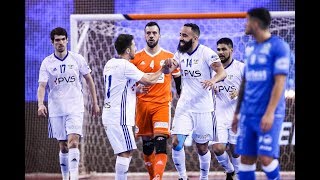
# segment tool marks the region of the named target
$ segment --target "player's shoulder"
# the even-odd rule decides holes
[[[68,51],[68,55],[71,57],[73,57],[77,59],[84,59],[84,57],[80,54],[72,51]]]
[[[174,53],[170,51],[163,48],[160,49],[161,52],[160,53],[167,56],[173,56],[174,54]]]

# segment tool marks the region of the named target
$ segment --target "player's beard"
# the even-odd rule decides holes
[[[65,51],[65,47],[64,46],[60,46],[57,48],[57,52],[61,53]]]
[[[129,54],[129,60],[130,60],[134,59],[135,55],[134,57],[135,54],[131,54],[131,51]]]
[[[157,40],[155,40],[151,42],[147,41],[146,42],[148,46],[148,47],[153,48],[157,45],[159,40],[155,41]]]
[[[181,40],[180,39],[177,50],[181,53],[185,53],[186,52],[191,48],[192,48],[192,47],[193,42],[191,38],[190,40],[186,42],[187,41]],[[184,45],[181,45],[180,42],[184,42]]]
[[[227,62],[230,58],[230,56],[221,56],[225,58],[222,59],[220,56],[221,63],[223,63],[223,64]]]

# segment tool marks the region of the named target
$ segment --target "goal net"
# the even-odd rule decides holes
[[[128,33],[134,35],[136,45],[138,50],[142,49],[145,45],[144,32],[145,25],[150,21],[155,21],[159,24],[161,37],[159,43],[161,47],[172,52],[176,51],[178,45],[179,33],[181,27],[186,23],[192,22],[197,24],[200,28],[200,43],[212,48],[216,51],[216,44],[217,40],[223,37],[228,37],[232,39],[234,43],[234,58],[242,61],[244,58],[244,50],[247,43],[253,38],[244,34],[245,26],[245,12],[239,13],[219,13],[197,14],[90,14],[74,14],[70,16],[71,30],[71,50],[79,53],[84,56],[92,70],[92,75],[96,85],[98,98],[100,107],[102,107],[104,97],[103,68],[107,61],[116,55],[114,44],[115,38],[122,33]],[[292,58],[286,89],[287,103],[286,118],[282,130],[280,139],[281,149],[281,155],[280,159],[282,171],[295,171],[295,165],[294,137],[295,117],[295,100],[294,95],[295,83],[295,61],[294,57],[295,51],[295,13],[290,11],[284,12],[271,12],[272,17],[271,32],[283,38],[290,45]],[[81,142],[81,163],[80,170],[82,173],[99,172],[114,172],[115,156],[106,135],[103,127],[101,118],[93,119],[90,114],[91,104],[91,97],[88,89],[84,89],[86,109],[84,123],[84,137]],[[193,143],[185,143],[186,163],[187,171],[199,171],[198,157]],[[129,171],[132,172],[145,172],[142,150],[142,143],[140,139],[137,139],[138,150],[134,152]],[[224,171],[213,158],[210,171]],[[168,158],[168,162],[166,167],[166,171],[176,171],[171,158]],[[171,157],[171,139],[168,142],[168,157]],[[177,99],[173,98],[172,117],[174,114],[175,106]],[[175,94],[174,82],[173,84],[172,93]]]

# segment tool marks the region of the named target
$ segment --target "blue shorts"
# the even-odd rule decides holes
[[[278,117],[274,116],[275,118],[272,126],[270,130],[266,132],[262,132],[260,126],[261,116],[249,116],[241,115],[239,121],[238,128],[240,131],[239,135],[237,139],[236,152],[242,155],[253,156],[264,155],[269,157],[278,158],[280,153],[279,137],[284,117]]]

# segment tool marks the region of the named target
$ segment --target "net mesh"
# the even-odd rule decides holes
[[[145,46],[144,31],[144,26],[151,20],[134,20],[136,21],[122,20],[117,21],[113,20],[96,20],[92,21],[77,21],[78,38],[84,38],[79,45],[79,53],[84,56],[92,70],[92,75],[96,85],[98,98],[100,107],[102,107],[104,96],[103,73],[103,68],[107,61],[116,55],[114,44],[115,38],[121,33],[128,33],[134,35],[136,45],[139,50]],[[189,19],[167,20],[152,20],[157,22],[161,29],[161,37],[159,44],[165,49],[175,53],[178,43],[179,31],[183,24],[190,22],[198,24],[201,31],[200,38],[200,43],[210,47],[216,51],[216,43],[219,38],[228,37],[232,39],[234,43],[234,58],[242,61],[244,57],[244,50],[247,43],[252,40],[252,37],[244,35],[245,22],[245,18],[233,18],[231,19]],[[86,105],[84,127],[84,137],[81,143],[81,163],[80,170],[82,173],[97,172],[114,172],[115,156],[104,131],[101,119],[92,119],[90,110],[92,102],[88,89],[84,89]],[[281,155],[280,159],[282,171],[295,171],[294,137],[295,111],[295,101],[294,96],[287,96],[286,122],[290,123],[282,130],[281,142],[285,142],[281,146]],[[294,65],[295,43],[295,17],[283,17],[279,18],[273,17],[271,27],[271,32],[283,38],[290,45],[292,57],[286,90],[294,90],[294,84],[295,70]],[[129,170],[131,172],[145,172],[142,150],[142,141],[137,138],[137,144],[138,150],[134,151],[132,160]],[[186,156],[186,165],[187,171],[195,171],[199,170],[199,164],[195,146],[193,143],[185,146]],[[173,82],[172,87],[173,98],[172,117],[173,117],[177,99],[175,95],[175,85]],[[171,158],[168,158],[168,162],[166,167],[166,171],[176,171]],[[223,171],[216,161],[212,161],[211,170],[216,171]],[[169,138],[168,145],[168,157],[171,157],[171,141]]]

